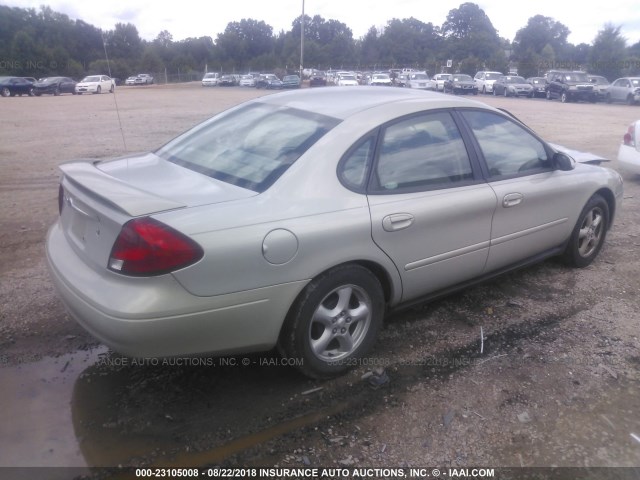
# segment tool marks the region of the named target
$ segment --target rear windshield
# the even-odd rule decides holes
[[[296,109],[258,103],[252,103],[221,115],[216,116],[173,140],[158,150],[156,154],[162,158],[222,181],[258,192],[264,191],[271,185],[303,154],[319,139],[340,122],[338,119]]]

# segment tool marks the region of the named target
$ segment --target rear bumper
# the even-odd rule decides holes
[[[49,231],[46,242],[47,261],[52,280],[61,299],[72,317],[98,340],[116,351],[129,356],[143,358],[206,354],[225,354],[268,350],[276,344],[283,321],[290,306],[306,282],[297,282],[211,297],[200,297],[190,294],[170,275],[147,278],[130,278],[107,271],[98,272],[81,260],[69,244],[57,222]]]
[[[621,144],[619,150],[617,159],[619,164],[619,168],[624,171],[629,173],[636,174],[640,174],[640,152],[633,147]]]

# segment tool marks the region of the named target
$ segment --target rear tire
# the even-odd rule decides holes
[[[9,88],[5,87],[0,91],[0,95],[3,97],[9,97],[11,94],[11,92]]]
[[[354,364],[354,360],[363,356],[373,345],[382,323],[384,311],[384,294],[378,278],[365,268],[358,265],[348,264],[333,268],[312,280],[295,301],[288,314],[281,333],[278,348],[285,357],[299,359],[301,364],[297,366],[302,373],[313,378],[329,378],[342,374]]]
[[[560,101],[563,103],[567,103],[569,100],[569,98],[566,92],[563,92],[560,97]]]
[[[585,267],[591,264],[600,251],[605,241],[610,215],[608,204],[602,196],[595,194],[589,200],[583,209],[574,228],[562,258],[568,265],[579,268]]]

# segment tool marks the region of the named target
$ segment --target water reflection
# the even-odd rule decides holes
[[[278,357],[269,355],[199,361],[137,362],[109,353],[105,347],[0,369],[0,384],[5,392],[0,398],[0,466],[83,467],[105,467],[155,465],[201,466],[222,462],[231,455],[262,444],[280,435],[323,420],[348,406],[332,400],[327,388],[308,395],[301,394],[320,385],[303,377],[291,367],[275,365]],[[81,468],[75,475],[83,475]]]
[[[197,466],[221,461],[229,455],[300,426],[290,420],[304,417],[307,412],[316,409],[301,392],[316,384],[304,378],[290,367],[275,368],[267,362],[260,366],[265,357],[246,357],[249,361],[222,359],[177,359],[155,362],[141,362],[115,356],[106,356],[85,370],[76,380],[71,400],[73,427],[82,454],[88,466],[110,466],[169,465],[176,461],[182,465]]]

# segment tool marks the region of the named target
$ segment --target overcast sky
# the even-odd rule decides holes
[[[301,14],[303,0],[172,0],[96,0],[1,0],[5,5],[37,8],[46,3],[54,10],[106,30],[112,29],[117,22],[134,23],[143,39],[153,40],[161,30],[168,30],[176,41],[190,37],[210,36],[215,40],[229,22],[250,18],[264,21],[274,29],[274,33],[291,28],[292,21]],[[525,26],[529,18],[538,14],[550,17],[570,28],[569,43],[591,43],[606,22],[622,26],[622,34],[630,45],[640,41],[640,5],[637,0],[614,0],[580,3],[558,0],[484,0],[476,2],[487,14],[500,36],[512,40],[519,29]],[[343,22],[352,30],[355,38],[363,37],[371,26],[383,27],[389,19],[414,17],[423,22],[441,26],[449,11],[460,6],[464,1],[386,0],[305,0],[305,13],[310,16],[318,15]]]

